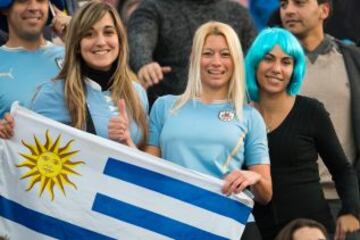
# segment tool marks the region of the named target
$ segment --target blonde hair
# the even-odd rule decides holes
[[[81,41],[85,35],[97,21],[99,21],[106,13],[110,14],[114,22],[115,27],[119,40],[119,53],[116,68],[112,78],[110,88],[112,100],[116,104],[121,97],[125,99],[128,112],[131,117],[140,128],[143,137],[139,146],[141,148],[145,146],[147,139],[147,120],[144,108],[141,103],[140,99],[134,88],[133,83],[129,75],[130,71],[127,65],[128,52],[128,48],[126,35],[126,31],[115,8],[101,1],[95,0],[87,3],[75,13],[70,23],[66,37],[65,48],[65,58],[63,67],[56,79],[65,79],[65,90],[64,88],[66,102],[71,119],[72,126],[80,129],[84,129],[86,125],[86,93],[85,80],[81,71],[81,67],[83,60],[79,51]]]
[[[171,111],[173,113],[174,113],[190,100],[195,98],[199,98],[203,90],[200,71],[200,66],[203,48],[207,37],[211,35],[219,35],[224,37],[227,43],[234,65],[234,69],[231,78],[227,97],[234,106],[237,117],[241,120],[245,98],[245,80],[243,54],[242,49],[237,35],[231,26],[223,23],[212,21],[199,26],[194,36],[190,61],[187,86],[185,92],[181,95],[180,95]]]

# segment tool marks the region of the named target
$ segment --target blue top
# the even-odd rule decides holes
[[[178,96],[168,95],[158,99],[153,106],[150,115],[150,135],[149,144],[160,148],[162,158],[169,160],[188,168],[192,169],[220,178],[226,173],[244,166],[250,166],[260,164],[270,164],[269,160],[267,139],[264,121],[258,111],[250,106],[244,106],[243,115],[243,119],[238,121],[234,114],[234,109],[232,104],[223,101],[210,104],[205,104],[198,100],[189,101],[174,114],[170,112]]]
[[[31,106],[32,110],[57,121],[70,125],[71,120],[65,100],[64,91],[64,81],[60,80],[44,82],[39,88],[32,102]],[[86,100],[94,125],[97,135],[108,139],[108,123],[111,117],[120,114],[117,107],[112,100],[110,91],[102,91],[100,85],[90,79],[86,79],[86,89],[87,93]],[[146,93],[139,83],[133,82],[134,87],[139,96],[145,112],[147,113],[148,109],[148,102]],[[132,140],[137,144],[141,141],[142,135],[140,130],[135,122],[130,120],[130,131]]]
[[[55,77],[59,72],[64,53],[63,47],[57,46],[49,42],[46,45],[32,51],[27,50],[23,48],[9,48],[4,46],[0,46],[0,118],[3,118],[4,114],[10,111],[10,106],[15,101],[19,101],[23,106],[28,106],[34,93],[36,87],[41,83]]]

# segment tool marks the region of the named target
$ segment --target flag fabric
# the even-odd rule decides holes
[[[220,193],[222,181],[218,179],[178,166],[170,162],[150,155],[115,142],[73,128],[46,118],[14,104],[12,108],[12,114],[15,120],[14,136],[9,140],[3,141],[3,148],[0,159],[0,236],[7,236],[12,240],[25,239],[151,239],[240,239],[254,202],[246,195],[242,193],[228,197]]]

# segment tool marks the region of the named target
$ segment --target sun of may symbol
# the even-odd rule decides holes
[[[65,196],[65,186],[69,185],[77,189],[75,184],[69,179],[68,175],[81,175],[74,170],[79,164],[86,164],[82,161],[70,161],[70,158],[74,157],[79,151],[71,151],[71,146],[74,140],[67,142],[64,146],[60,146],[61,140],[61,135],[60,133],[54,142],[49,135],[49,131],[46,131],[45,138],[47,139],[43,145],[34,134],[34,144],[29,144],[22,140],[23,145],[30,150],[30,153],[21,153],[19,154],[26,159],[15,167],[26,167],[30,169],[27,172],[21,176],[21,179],[29,178],[29,183],[26,191],[31,190],[36,184],[40,184],[39,191],[39,196],[41,196],[45,189],[50,195],[52,200],[54,200],[54,187],[57,186]]]

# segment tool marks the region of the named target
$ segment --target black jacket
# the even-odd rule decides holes
[[[354,138],[354,142],[356,150],[356,159],[354,159],[354,167],[357,172],[358,181],[360,186],[360,50],[358,47],[344,44],[339,41],[336,41],[343,56],[350,84],[351,98],[351,113],[352,123]],[[360,187],[359,191],[360,193]]]

